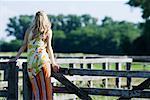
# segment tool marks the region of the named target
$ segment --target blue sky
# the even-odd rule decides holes
[[[99,22],[100,23],[102,19],[106,16],[109,16],[113,18],[113,20],[119,21],[123,21],[123,20],[135,23],[141,22],[143,21],[141,17],[141,9],[137,8],[131,8],[129,5],[125,4],[128,0],[21,0],[23,1],[15,0],[1,0],[0,3],[0,39],[10,40],[13,37],[7,37],[6,35],[7,33],[3,30],[5,30],[7,26],[6,26],[9,21],[8,20],[9,17],[17,16],[19,15],[23,15],[27,14],[28,15],[35,14],[35,12],[39,10],[43,10],[49,14],[55,15],[62,14],[66,15],[69,14],[75,14],[80,15],[85,14],[89,14],[94,17],[98,18]]]

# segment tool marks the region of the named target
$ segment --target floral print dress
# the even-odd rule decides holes
[[[44,66],[42,65],[48,62],[50,62],[50,60],[47,52],[46,51],[46,46],[47,46],[41,38],[42,37],[36,37],[38,38],[34,38],[34,39],[29,41],[28,46],[27,55],[27,59],[28,65],[27,63],[28,69],[28,73],[30,78],[32,78],[32,76],[37,74],[37,73],[41,71],[41,67]],[[29,39],[30,37],[32,35],[29,35]]]
[[[29,34],[29,36],[28,41],[29,39],[27,50],[27,70],[30,80],[32,87],[32,100],[52,100],[52,87],[50,83],[51,81],[51,77],[50,79],[49,73],[51,73],[50,70],[48,70],[50,66],[51,61],[50,60],[47,51],[46,53],[46,48],[47,44],[43,41],[42,36],[43,35],[39,35],[39,37],[37,37],[31,40],[31,35],[33,34]],[[40,34],[39,32],[38,34]]]

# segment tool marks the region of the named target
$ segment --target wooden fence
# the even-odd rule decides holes
[[[130,71],[131,67],[132,59],[128,58],[97,58],[93,59],[59,59],[55,60],[61,65],[64,64],[70,68],[61,68],[61,69],[60,73],[52,73],[52,77],[53,77],[63,84],[66,87],[63,87],[53,86],[53,89],[54,93],[64,93],[75,94],[81,99],[87,100],[91,100],[90,94],[91,95],[114,96],[118,96],[120,100],[122,99],[141,98],[150,98],[150,93],[149,89],[150,83],[150,72],[148,71]],[[31,96],[31,87],[27,74],[27,65],[26,60],[19,60],[20,64],[13,63],[7,64],[7,60],[4,60],[0,61],[0,70],[4,70],[4,77],[3,82],[7,81],[8,82],[8,86],[3,88],[3,90],[0,90],[0,97],[6,97],[10,100],[15,99],[13,100],[18,100],[18,72],[21,71],[23,72],[23,99],[26,100],[30,100]],[[85,88],[79,87],[74,84],[68,79],[67,79],[65,75],[69,75],[71,76],[76,75],[80,75],[81,77],[88,76],[102,76],[106,78],[102,78],[105,85],[105,88],[92,88],[94,87]],[[111,87],[111,89],[107,86],[109,77],[115,77],[116,79],[116,87],[118,88],[112,89]],[[146,78],[146,80],[138,85],[133,87],[131,84],[132,80],[132,78]],[[127,89],[122,89],[121,86],[121,77],[126,77],[127,79]],[[103,69],[93,69],[93,64],[101,64]],[[115,70],[109,70],[109,66],[111,63],[115,64]],[[126,70],[121,69],[123,65],[126,65]],[[93,82],[89,80],[89,81],[90,86]],[[15,65],[21,66],[21,69],[20,69]],[[76,68],[78,64],[80,67]]]

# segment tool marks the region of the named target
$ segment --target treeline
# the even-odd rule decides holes
[[[98,24],[98,20],[95,18],[89,15],[84,15],[80,16],[74,15],[60,15],[56,16],[52,15],[48,16],[52,24],[53,36],[53,47],[55,52],[70,53],[75,52],[75,53],[79,52],[86,53],[107,54],[133,54],[131,55],[139,54],[143,54],[142,52],[138,52],[138,51],[135,46],[134,43],[141,35],[141,30],[139,26],[141,25],[137,24],[134,24],[129,22],[123,21],[115,21],[109,17],[105,17],[102,21],[101,24]],[[24,39],[24,34],[27,28],[30,24],[33,18],[33,16],[23,15],[15,17],[9,19],[8,27],[7,27],[6,31],[8,31],[10,36],[11,35],[16,36],[16,40],[12,40],[10,43],[4,42],[0,43],[1,47],[1,51],[5,52],[6,51],[18,51],[18,50],[22,43],[23,37]]]

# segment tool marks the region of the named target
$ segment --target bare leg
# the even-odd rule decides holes
[[[52,91],[51,80],[51,76],[50,78],[51,74],[51,68],[50,63],[47,63],[43,65],[42,70],[43,68],[43,72],[45,79],[45,84],[47,95],[47,100],[52,100]]]

